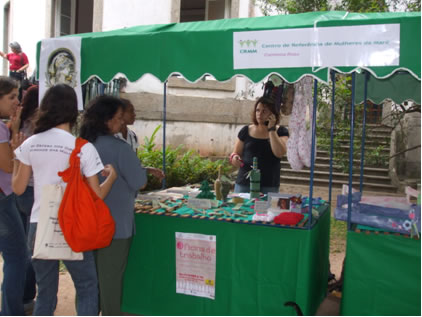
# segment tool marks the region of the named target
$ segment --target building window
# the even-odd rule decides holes
[[[75,18],[76,4],[76,0],[56,0],[56,12],[55,16],[56,20],[55,27],[55,36],[60,36],[67,35],[75,33]]]
[[[195,21],[214,20],[219,19],[230,18],[231,0],[181,0],[180,17],[180,22],[190,22]]]
[[[93,16],[93,0],[56,0],[55,5],[55,25],[54,36],[61,36],[65,35],[92,32]]]

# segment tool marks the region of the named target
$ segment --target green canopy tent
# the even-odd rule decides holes
[[[312,12],[303,14],[184,23],[133,27],[113,31],[71,35],[81,37],[81,82],[84,83],[95,76],[107,83],[119,74],[123,74],[131,81],[135,81],[147,74],[151,74],[164,83],[164,123],[165,119],[166,80],[172,75],[179,74],[193,83],[206,75],[211,75],[219,81],[226,81],[236,76],[244,76],[257,83],[275,72],[288,82],[293,83],[308,75],[316,79],[314,85],[315,89],[317,80],[327,82],[332,71],[347,73],[364,70],[370,73],[372,78],[385,79],[398,72],[406,71],[420,83],[421,71],[421,42],[420,13],[370,13],[326,12]],[[392,65],[370,66],[365,62],[358,62],[346,65],[342,63],[327,65],[309,62],[306,66],[283,65],[267,67],[235,67],[236,60],[234,52],[236,32],[284,31],[296,32],[305,30],[317,35],[330,28],[337,28],[337,34],[343,31],[342,27],[378,26],[382,29],[391,25],[399,25],[399,39],[398,43],[399,59]],[[314,159],[316,106],[314,104],[312,151],[311,163]],[[318,47],[318,37],[314,37],[307,42],[293,44]],[[309,216],[311,220],[313,174],[314,164],[311,168],[311,179]],[[364,43],[346,41],[340,45],[363,45]],[[246,53],[254,54],[254,49],[245,48]],[[38,60],[41,53],[41,42],[38,46]],[[366,55],[366,50],[363,46],[359,54]],[[356,32],[356,39],[364,34]],[[165,149],[165,130],[163,134]],[[309,312],[311,308],[305,308]]]
[[[157,25],[139,26],[110,31],[71,35],[81,38],[81,60],[80,75],[82,84],[95,76],[107,83],[119,74],[123,74],[131,81],[135,81],[147,74],[152,74],[163,83],[174,74],[180,74],[189,81],[194,82],[208,74],[220,81],[226,81],[236,76],[244,76],[255,82],[261,81],[270,74],[276,73],[289,82],[295,82],[304,76],[309,75],[320,81],[328,82],[330,70],[347,73],[357,70],[366,70],[375,78],[384,79],[399,71],[406,71],[420,83],[421,61],[421,42],[420,13],[353,13],[335,11],[331,12],[313,12],[300,14],[272,16]],[[324,66],[309,59],[321,57],[322,52],[305,60],[304,67],[295,67],[287,63],[281,67],[273,64],[270,68],[264,66],[235,68],[235,33],[286,31],[282,33],[274,33],[274,42],[281,42],[292,32],[304,31],[309,33],[304,36],[304,43],[296,43],[294,38],[289,45],[311,46],[326,43],[317,43],[323,31],[334,29],[335,34],[345,34],[347,27],[374,26],[381,28],[380,34],[388,33],[385,28],[392,25],[399,25],[398,43],[399,59],[393,66],[388,64],[381,66],[365,66],[367,62],[358,60],[354,63]],[[363,34],[355,31],[353,42],[337,40],[334,44],[345,45],[344,55],[349,51],[350,44],[355,44]],[[368,56],[366,43],[358,43],[359,49],[355,55]],[[40,54],[41,42],[38,42],[38,62]],[[288,53],[284,48],[277,51]],[[165,146],[165,133],[163,144]]]
[[[369,71],[375,78],[384,78],[399,70],[406,70],[420,80],[421,65],[420,54],[420,13],[353,13],[333,11],[334,12],[315,12],[292,15],[284,15],[250,18],[245,18],[145,26],[138,26],[104,32],[98,32],[74,35],[82,38],[81,59],[81,83],[85,82],[93,75],[108,83],[117,73],[122,73],[131,81],[136,81],[145,74],[152,74],[164,83],[172,74],[182,74],[188,81],[195,82],[207,74],[213,75],[218,81],[226,81],[237,75],[244,75],[254,82],[262,81],[269,73],[276,73],[289,82],[295,82],[305,75],[311,75],[320,80],[327,82],[329,74],[328,68],[300,67],[233,69],[233,32],[276,30],[311,29],[316,30],[329,27],[400,24],[400,60],[398,65],[366,67],[362,65],[353,65],[346,67],[339,65],[332,67],[341,72],[352,72],[358,66]]]

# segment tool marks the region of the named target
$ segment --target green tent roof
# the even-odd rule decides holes
[[[105,32],[99,32],[71,35],[82,37],[81,60],[81,82],[85,82],[94,75],[108,83],[116,74],[122,73],[131,81],[135,81],[147,74],[152,74],[163,82],[173,74],[180,74],[192,82],[199,80],[204,74],[210,74],[220,81],[226,81],[237,75],[244,75],[256,83],[272,73],[277,73],[290,82],[295,82],[307,73],[323,81],[328,81],[329,68],[316,70],[311,67],[294,68],[233,69],[233,32],[304,28],[382,24],[400,24],[400,62],[398,66],[369,67],[365,68],[376,78],[386,78],[398,70],[406,70],[420,80],[421,62],[421,40],[420,13],[352,13],[333,11],[331,12],[314,12],[291,15],[283,15],[249,18],[232,19],[159,25],[138,26]],[[340,72],[353,72],[357,67],[333,67]]]
[[[393,100],[395,103],[399,104],[409,100],[421,105],[421,82],[408,73],[398,72],[385,79],[378,79],[370,75],[367,80],[367,97],[366,99],[371,101],[375,104],[381,104],[384,100],[389,99]],[[356,77],[356,88],[355,103],[360,103],[364,102],[364,96],[365,74],[358,74]]]

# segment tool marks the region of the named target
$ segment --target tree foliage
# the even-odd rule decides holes
[[[330,5],[330,1],[326,0],[255,0],[255,4],[258,5],[264,15],[279,14],[291,14],[316,11],[342,10],[352,12],[377,12],[400,11],[404,12],[407,11],[421,11],[421,2],[418,0],[342,0],[336,4]]]

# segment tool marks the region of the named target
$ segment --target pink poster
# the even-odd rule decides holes
[[[176,232],[176,293],[215,299],[215,282],[216,260],[216,235],[208,235]]]

